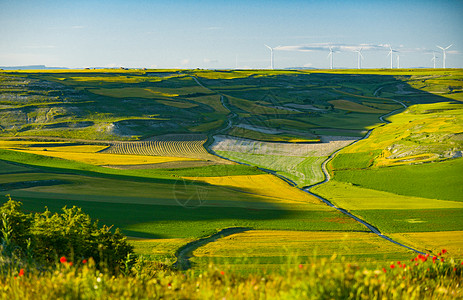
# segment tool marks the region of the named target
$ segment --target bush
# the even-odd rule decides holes
[[[5,248],[11,248],[20,249],[20,255],[24,256],[32,254],[35,263],[42,264],[57,261],[59,257],[65,256],[75,260],[80,260],[91,257],[99,264],[112,269],[116,269],[122,266],[128,256],[133,253],[133,247],[127,243],[126,236],[125,238],[117,228],[112,234],[110,227],[104,226],[100,228],[97,221],[94,221],[78,207],[63,208],[61,213],[51,213],[47,208],[43,213],[25,214],[20,210],[22,203],[9,199],[0,209],[3,229],[1,237]]]

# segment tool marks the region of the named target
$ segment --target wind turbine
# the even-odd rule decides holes
[[[435,70],[436,66],[436,61],[437,57],[434,51],[433,52],[433,58],[430,60],[433,61],[433,67]]]
[[[330,69],[333,69],[333,54],[334,52],[331,46],[329,46],[329,48],[330,52],[329,52],[328,56],[330,59]]]
[[[393,69],[393,52],[396,52],[391,48],[393,47],[389,46],[390,50],[388,53],[388,56],[390,56],[390,68]]]
[[[357,63],[358,61],[358,69],[361,69],[361,60],[364,59],[364,58],[361,52],[363,48],[358,49],[360,50],[355,50],[355,52],[357,52],[358,59]]]
[[[265,47],[266,47],[270,50],[271,60],[270,58],[271,66],[272,71],[274,68],[274,51],[273,53],[274,49],[273,48],[265,44],[264,43]]]
[[[400,67],[400,58],[399,54],[396,54],[397,64],[397,69],[401,68]]]
[[[450,45],[445,48],[438,46],[437,47],[441,49],[442,49],[443,53],[443,66],[444,70],[446,67],[446,63],[445,65],[446,59],[446,50],[450,48],[453,44]]]

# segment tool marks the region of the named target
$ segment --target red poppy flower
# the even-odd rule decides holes
[[[455,271],[458,269],[455,267],[452,269]]]
[[[66,263],[67,261],[66,257],[64,256],[63,255],[60,259],[61,264],[62,263]]]
[[[73,265],[73,262],[69,262],[68,265],[71,266]]]
[[[397,265],[400,265],[402,263],[399,261],[397,261]]]
[[[395,266],[396,265],[392,264],[390,266],[391,269],[395,268]]]
[[[444,257],[441,257],[440,259],[443,263],[444,261]]]
[[[24,269],[20,269],[18,276],[19,274],[19,276],[23,276],[25,272]]]
[[[383,267],[382,269],[385,274],[387,272],[386,268]]]
[[[446,249],[442,249],[442,253],[444,254],[448,252],[447,251]]]
[[[220,272],[221,275],[225,275],[225,272],[223,271]]]
[[[83,264],[87,263],[87,261],[88,260],[84,259],[82,261]]]
[[[438,256],[441,256],[442,255],[440,251],[438,254]]]
[[[299,264],[298,268],[299,267],[301,270],[303,268],[303,264]]]

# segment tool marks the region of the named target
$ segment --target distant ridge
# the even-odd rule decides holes
[[[69,69],[65,67],[48,67],[44,65],[28,65],[26,66],[0,66],[0,69],[7,70],[42,70],[61,69]]]

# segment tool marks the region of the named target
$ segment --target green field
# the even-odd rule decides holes
[[[131,237],[147,238],[151,240],[132,240],[137,252],[149,256],[151,260],[174,259],[174,252],[186,243],[231,227],[246,227],[256,232],[255,240],[259,241],[275,233],[265,253],[259,244],[249,244],[248,254],[241,248],[234,248],[228,237],[219,240],[223,249],[208,250],[212,243],[196,250],[195,260],[202,269],[212,259],[221,264],[227,260],[226,252],[256,257],[247,261],[248,265],[269,264],[276,268],[285,261],[284,245],[296,253],[311,248],[301,255],[306,262],[318,246],[327,258],[336,251],[338,235],[369,235],[367,228],[316,199],[255,167],[266,169],[288,179],[301,187],[323,181],[322,162],[338,149],[343,149],[326,165],[333,178],[311,190],[375,226],[382,232],[396,234],[405,243],[424,250],[412,237],[408,241],[402,234],[418,232],[457,232],[462,230],[462,137],[461,70],[335,70],[330,72],[277,70],[221,71],[197,70],[65,70],[44,72],[0,72],[0,181],[0,192],[22,201],[27,211],[42,211],[44,206],[55,212],[62,207],[76,205],[104,224],[114,225]],[[379,238],[353,239],[343,252],[352,259],[381,261],[408,255],[407,251]],[[334,234],[330,241],[303,239],[321,233]],[[252,166],[238,165],[217,157],[214,153]],[[372,130],[369,138],[352,143]],[[294,245],[284,238],[292,232]],[[387,114],[388,125],[378,118]]]

